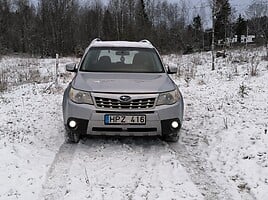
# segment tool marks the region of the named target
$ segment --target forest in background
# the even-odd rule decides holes
[[[28,0],[0,0],[0,54],[6,54],[15,52],[46,56],[53,56],[57,53],[64,55],[69,55],[77,53],[87,47],[92,39],[98,37],[104,40],[121,40],[138,41],[147,38],[163,53],[167,53],[186,52],[190,49],[201,51],[200,50],[209,49],[211,44],[211,29],[206,29],[203,22],[209,19],[204,19],[199,12],[194,13],[193,17],[185,1],[178,1],[178,3],[171,3],[161,0],[110,0],[108,4],[104,4],[100,1],[96,0],[88,1],[89,3],[80,4],[78,0],[39,0],[36,5]],[[246,11],[246,17],[235,13],[235,9],[231,7],[229,0],[208,0],[204,8],[210,9],[214,12],[215,18],[215,41],[229,37],[253,34],[258,38],[262,38],[260,44],[267,44],[268,32],[268,13],[267,4],[262,1],[253,1]]]

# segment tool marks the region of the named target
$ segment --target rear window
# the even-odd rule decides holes
[[[93,72],[122,72],[145,73],[160,73],[164,72],[164,70],[158,55],[154,49],[132,48],[117,48],[105,47],[99,48],[91,48],[84,59],[80,69],[80,71]]]

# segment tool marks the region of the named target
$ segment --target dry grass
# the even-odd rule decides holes
[[[0,70],[0,92],[2,92],[6,90],[8,85],[7,75],[6,71],[2,70],[1,72]]]
[[[38,67],[39,67],[39,63],[37,59],[20,59],[15,63],[6,63],[2,64],[2,71],[0,71],[0,91],[2,91],[7,90],[10,86],[19,85],[27,83],[39,83],[43,82],[43,78],[40,73]]]
[[[239,90],[239,95],[243,98],[248,95],[248,89],[249,89],[243,82],[241,85],[240,83]]]
[[[203,64],[202,60],[200,56],[193,56],[193,59],[192,57],[191,62],[195,65],[202,65]]]
[[[256,55],[255,55],[251,57],[250,64],[249,72],[251,76],[256,76],[258,73],[258,67],[260,63],[260,60],[258,56]]]
[[[29,69],[31,70],[26,70],[21,72],[18,77],[18,83],[22,84],[27,83],[33,83],[31,82],[40,83],[42,82],[42,79],[40,73],[38,69]]]

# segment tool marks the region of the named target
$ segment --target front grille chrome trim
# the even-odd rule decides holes
[[[158,94],[116,94],[96,93],[92,93],[92,94],[94,101],[95,106],[100,109],[119,110],[144,110],[151,109],[155,108],[156,101],[158,96]],[[120,99],[121,95],[122,96],[125,95],[132,97],[130,98],[132,99],[128,102],[122,102]]]

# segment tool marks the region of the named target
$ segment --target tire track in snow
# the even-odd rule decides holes
[[[178,167],[181,163],[170,149],[169,145],[161,140],[157,139],[151,141],[146,144],[144,142],[142,149],[144,154],[150,155],[141,166],[144,166],[145,170],[137,174],[137,177],[133,177],[133,180],[137,180],[135,187],[131,192],[130,199],[140,199],[138,198],[147,199],[161,199],[165,198],[169,199],[168,196],[158,195],[160,194],[153,189],[157,187],[162,189],[160,190],[165,190],[169,187],[163,177],[173,177],[175,181],[172,184],[174,188],[170,192],[177,194],[176,198],[181,199],[201,199],[199,197],[192,196],[186,193],[190,192],[185,191],[186,195],[179,196],[178,194],[184,191],[178,188],[184,184],[182,180],[175,180],[176,175],[176,171],[184,171],[183,168]],[[170,171],[165,171],[161,170],[161,165],[165,165],[167,164],[171,164],[171,167],[168,169],[173,169]],[[129,146],[135,150],[135,142]],[[149,143],[149,147],[147,146]]]
[[[159,161],[163,160],[163,152],[173,162],[177,160],[187,172],[193,182],[200,191],[204,198],[210,200],[228,200],[235,199],[226,190],[217,184],[211,175],[209,175],[209,169],[205,166],[206,160],[203,158],[199,157],[184,144],[180,142],[176,143],[166,143],[159,139],[150,141],[139,138],[133,139],[121,139],[117,140],[95,139],[88,139],[85,144],[80,143],[77,145],[68,144],[64,143],[60,148],[49,170],[39,199],[46,200],[54,200],[63,199],[68,192],[66,185],[68,182],[68,177],[75,152],[85,154],[90,151],[96,157],[103,156],[105,160],[105,149],[110,149],[114,146],[116,150],[123,150],[123,156],[127,152],[132,152],[133,155],[146,155],[137,160],[139,167],[134,174],[133,172],[132,183],[126,187],[119,188],[123,195],[129,199],[143,198],[147,199],[149,195],[149,199],[158,198],[158,193],[152,188],[161,187],[165,188],[167,185],[157,178],[159,175],[159,167]],[[109,190],[106,191],[109,181],[105,184],[102,183],[101,190],[102,195],[111,194]],[[243,200],[248,200],[255,199],[248,194],[241,194]],[[175,160],[169,156],[168,151],[175,156]],[[96,186],[95,186],[89,190],[94,193]],[[85,167],[87,164],[88,159],[84,159]],[[190,140],[196,140],[196,138],[190,138]],[[111,156],[113,157],[113,152],[111,152]],[[92,149],[96,150],[95,153]],[[102,180],[105,182],[108,180]]]
[[[238,189],[237,194],[240,196],[241,200],[257,200],[256,196],[254,194],[250,189],[251,188],[246,187],[246,185],[248,184],[243,181],[242,182],[241,181],[242,185],[241,184],[242,188],[237,189],[237,191]],[[220,137],[218,137],[216,138],[217,142],[215,142],[221,144],[222,142]],[[220,154],[222,150],[220,148],[218,151],[219,155]],[[240,179],[240,181],[244,179],[242,178],[243,179],[239,178],[238,176],[238,180]],[[221,164],[224,165],[224,163]],[[236,186],[236,184],[233,185]],[[244,188],[243,187],[243,186],[245,186]]]
[[[76,146],[75,144],[63,143],[60,147],[58,152],[55,157],[46,175],[46,177],[45,181],[42,186],[42,190],[39,195],[39,200],[58,200],[63,199],[65,194],[67,193],[66,186],[70,169],[76,149],[77,144]]]
[[[190,176],[193,182],[197,187],[200,191],[204,198],[208,200],[234,200],[235,198],[229,191],[218,184],[210,174],[209,174],[212,170],[205,166],[206,162],[207,162],[205,158],[200,157],[196,155],[196,150],[191,151],[192,146],[189,144],[191,147],[187,148],[187,146],[180,141],[176,143],[169,143],[162,141],[164,143],[175,153],[177,158]],[[242,200],[257,200],[251,193],[243,192],[245,193],[239,193]],[[187,139],[197,145],[198,138],[192,135],[191,137]],[[182,128],[181,133],[181,139],[185,135]]]
[[[156,184],[158,184],[158,186],[163,187],[161,180],[158,179],[158,174],[159,172],[156,166],[160,160],[159,156],[157,152],[163,152],[163,146],[163,145],[156,140],[152,140],[145,143],[145,142],[141,143],[133,140],[132,143],[128,143],[128,148],[132,149],[132,150],[137,152],[137,146],[139,147],[140,146],[142,151],[140,153],[144,155],[151,155],[149,156],[144,158],[142,163],[140,166],[140,170],[133,176],[133,180],[135,180],[135,183],[131,190],[129,191],[127,195],[128,199],[135,199],[139,198],[150,199],[154,198],[155,199],[159,198],[158,194],[154,191],[151,189],[156,188]],[[165,149],[164,149],[165,152],[167,150]]]
[[[154,138],[129,138],[119,137],[119,139],[114,139],[114,137],[99,137],[95,138],[91,138],[84,142],[79,143],[76,151],[74,160],[70,172],[71,179],[68,183],[69,194],[65,196],[66,200],[77,198],[82,199],[92,199],[96,200],[111,199],[145,199],[149,200],[162,199],[176,199],[201,200],[202,196],[176,157],[173,151],[171,151],[167,145]],[[88,171],[86,175],[80,171]]]
[[[177,156],[177,158],[190,176],[192,180],[197,187],[201,192],[205,199],[212,200],[210,199],[217,200],[224,200],[222,199],[230,200],[232,199],[230,194],[226,193],[223,189],[219,187],[210,175],[206,172],[205,167],[201,166],[203,161],[199,160],[196,156],[189,152],[188,151],[185,146],[181,143],[175,144],[176,143],[172,144],[167,144],[170,148]]]

